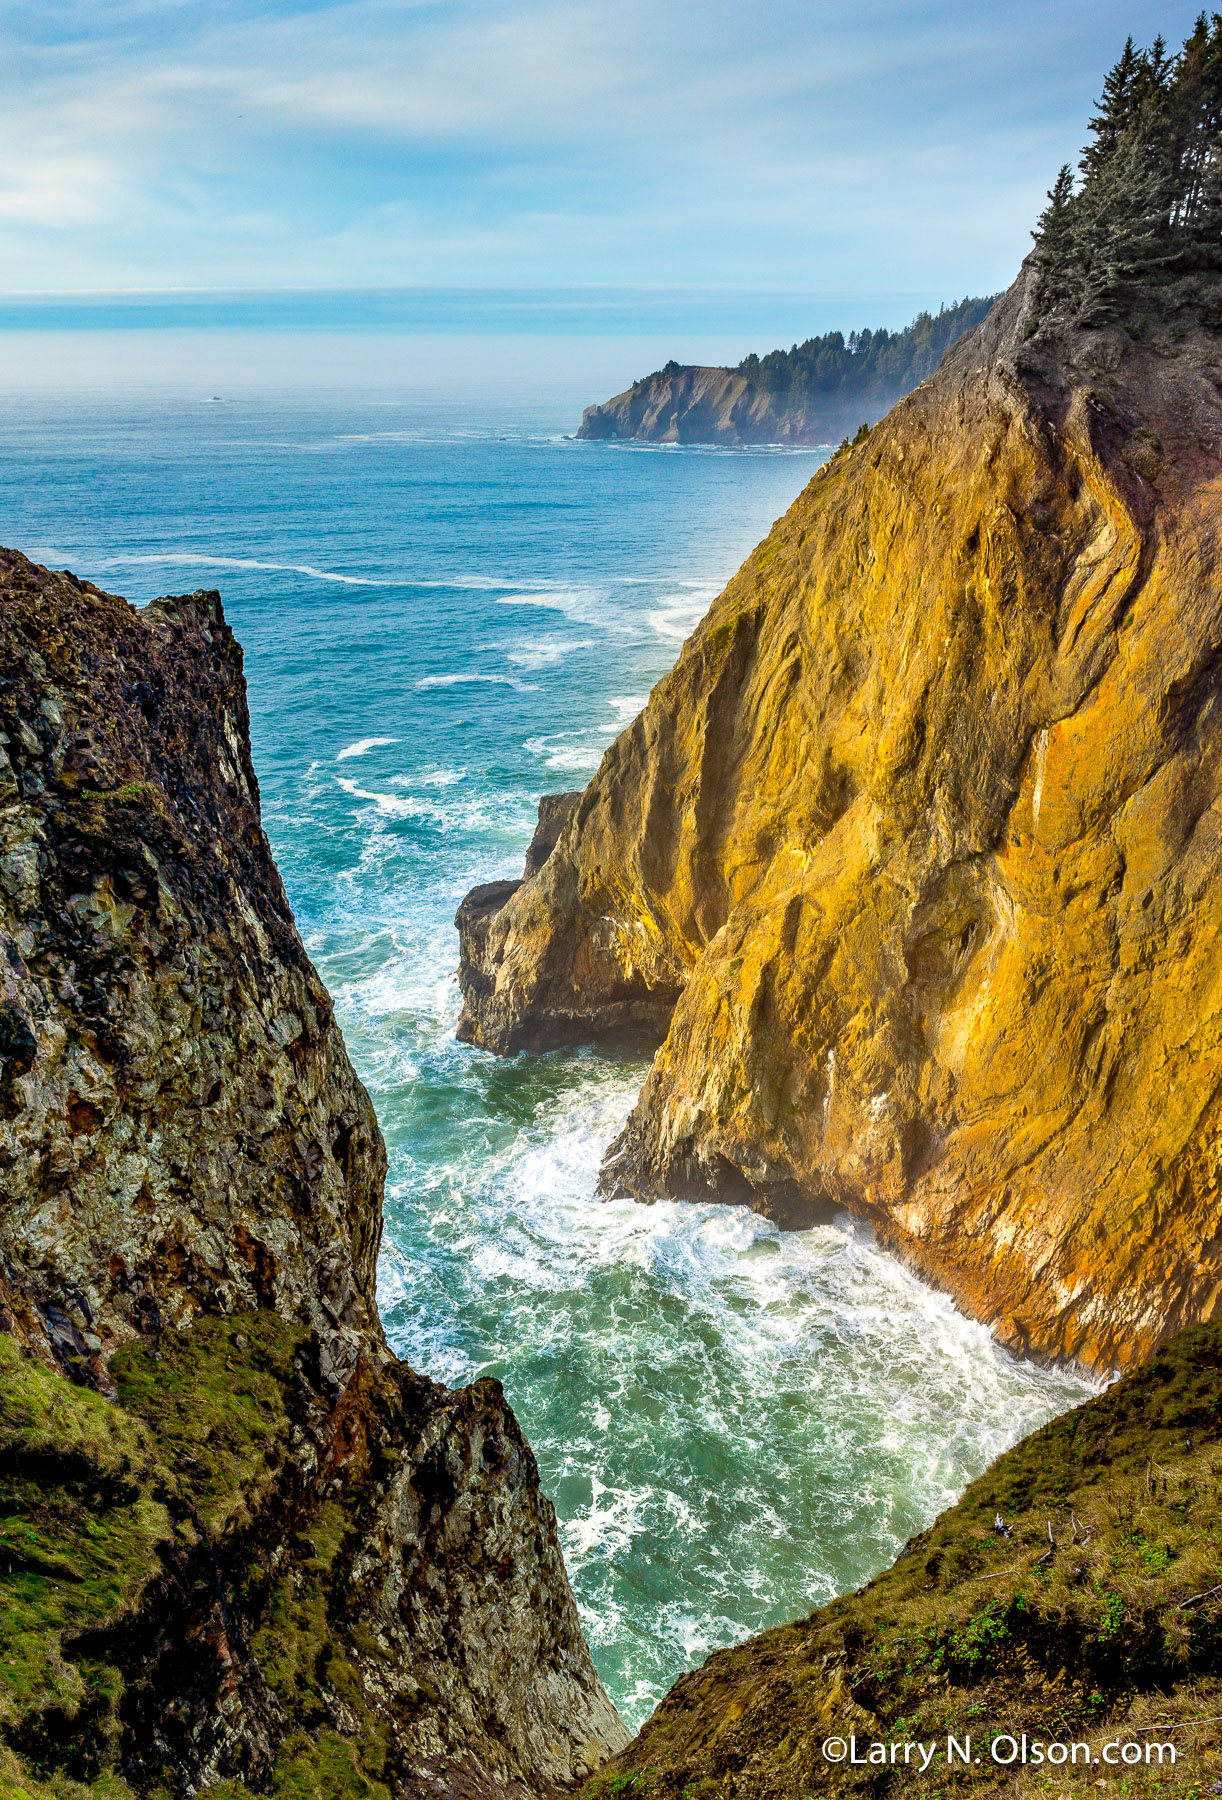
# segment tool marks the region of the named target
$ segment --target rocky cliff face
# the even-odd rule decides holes
[[[0,1662],[0,1738],[18,1757],[28,1793],[41,1775],[108,1779],[107,1793],[244,1793],[541,1795],[592,1770],[625,1736],[589,1661],[536,1466],[496,1382],[451,1393],[397,1363],[384,1345],[373,1298],[385,1154],[370,1104],[347,1059],[327,995],[303,950],[262,830],[249,750],[241,655],[213,593],[160,601],[140,613],[89,585],[0,551],[0,1327],[0,1600],[7,1650]]]
[[[829,443],[882,414],[890,400],[874,396],[871,401],[840,404],[825,397],[814,403],[791,405],[787,399],[763,392],[741,371],[722,367],[684,366],[650,377],[603,404],[585,408],[577,436],[583,440],[633,439],[662,443],[718,443],[735,445],[773,443]]]
[[[772,443],[825,444],[837,441],[876,419],[936,368],[946,349],[988,313],[993,297],[969,297],[934,314],[922,313],[902,332],[866,330],[849,336],[834,331],[784,350],[747,358],[736,368],[681,365],[673,361],[603,405],[586,408],[577,436],[584,439],[633,439],[663,443],[717,443],[731,445]]]
[[[638,719],[613,745],[544,866],[466,930],[467,1035],[498,1052],[600,1036],[627,1023],[665,1038],[606,1178],[629,1193],[743,1200],[793,1223],[832,1203],[872,1219],[886,1242],[1019,1349],[1109,1369],[1134,1363],[1183,1325],[1214,1313],[1222,1280],[1218,1141],[1222,1088],[1222,1019],[1216,942],[1222,919],[1222,593],[1217,549],[1222,487],[1222,342],[1183,317],[1134,340],[1123,331],[1035,330],[1027,271],[986,320],[857,447],[822,469],[714,605]]]

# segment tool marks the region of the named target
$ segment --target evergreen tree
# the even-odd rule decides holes
[[[788,351],[776,350],[761,358],[750,356],[738,365],[760,391],[776,396],[788,395],[791,401],[803,396],[854,395],[870,403],[903,393],[932,372],[951,343],[984,316],[994,298],[969,298],[951,307],[944,306],[936,317],[924,312],[905,331],[893,334],[885,329],[854,331],[846,339],[838,330],[794,346]]]
[[[1140,105],[1140,78],[1145,59],[1138,53],[1131,36],[1127,39],[1121,58],[1106,76],[1098,114],[1089,120],[1094,140],[1084,149],[1080,165],[1082,174],[1087,177],[1095,173],[1114,152],[1124,134],[1134,128]]]
[[[1222,273],[1222,14],[1201,15],[1178,53],[1171,55],[1161,37],[1146,52],[1135,49],[1131,37],[1108,76],[1081,160],[1082,185],[1076,192],[1067,169],[1062,169],[1036,230],[1037,305],[1041,313],[1057,313],[1089,323],[1124,316],[1153,306],[1210,300],[1212,311],[1222,314],[1222,291],[1202,290],[1201,280]]]
[[[1037,245],[1037,262],[1040,273],[1039,296],[1051,301],[1063,291],[1072,278],[1072,271],[1076,258],[1074,218],[1073,214],[1074,182],[1070,165],[1064,164],[1047,196],[1049,204],[1040,216],[1033,236]]]

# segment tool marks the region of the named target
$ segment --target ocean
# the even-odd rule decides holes
[[[379,1291],[388,1337],[401,1356],[446,1383],[497,1375],[534,1446],[597,1667],[627,1721],[638,1724],[677,1675],[718,1646],[802,1613],[873,1575],[1008,1444],[1091,1391],[1073,1376],[1014,1362],[944,1297],[921,1286],[849,1220],[787,1236],[739,1209],[598,1201],[594,1185],[601,1152],[623,1123],[646,1068],[638,1057],[585,1050],[500,1061],[456,1042],[455,906],[472,883],[520,873],[540,794],[583,785],[728,576],[815,471],[824,453],[665,449],[572,441],[577,412],[568,394],[345,394],[340,387],[220,398],[184,379],[177,392],[9,393],[0,403],[0,540],[132,599],[215,586],[244,648],[263,815],[303,937],[332,993],[353,1060],[372,1094],[391,1154]]]

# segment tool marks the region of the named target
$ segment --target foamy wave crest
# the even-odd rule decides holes
[[[363,788],[355,779],[334,776],[335,784],[351,797],[374,805],[379,815],[388,818],[412,818],[428,822],[447,834],[480,836],[505,833],[507,825],[522,839],[522,850],[530,836],[532,808],[523,810],[520,818],[506,806],[504,798],[488,792],[462,794],[446,800],[434,793],[388,792]],[[463,772],[439,771],[436,782],[401,775],[388,777],[388,785],[402,789],[418,785],[444,789],[462,782]],[[362,860],[375,869],[387,853],[387,845],[375,837],[365,845]],[[462,879],[457,897],[477,880],[476,873]],[[440,966],[446,967],[443,951]]]
[[[497,673],[456,672],[420,678],[415,684],[417,690],[441,689],[466,685],[507,686],[519,692],[531,692],[535,689],[515,677]]]
[[[395,582],[325,570],[306,564],[289,564],[267,560],[229,557],[185,552],[115,555],[98,560],[95,565],[100,568],[119,568],[131,566],[196,566],[292,573],[320,581],[360,587],[381,587],[401,585]]]
[[[594,771],[600,763],[605,744],[602,734],[595,736],[582,732],[571,732],[535,737],[525,741],[523,747],[528,753],[541,759],[547,768],[558,771],[575,772]]]
[[[376,804],[380,811],[390,816],[418,816],[422,810],[421,804],[412,797],[385,794],[363,788],[356,780],[336,777],[336,784],[352,797]]]
[[[397,744],[402,740],[396,737],[375,737],[362,738],[347,746],[338,753],[335,759],[337,762],[366,755],[375,748]]]
[[[634,720],[647,704],[648,695],[608,696],[608,704],[612,710],[614,721],[614,727],[617,733],[622,730]]]
[[[605,592],[592,588],[539,588],[499,596],[497,605],[537,608],[560,612],[576,623],[590,626],[595,625],[615,634],[635,636],[636,627],[621,616],[616,605]]]
[[[584,639],[566,642],[545,641],[535,644],[529,649],[509,652],[508,660],[515,665],[531,672],[560,664],[569,654],[594,647],[594,640]]]
[[[441,768],[423,771],[417,775],[397,775],[390,778],[391,785],[410,787],[417,786],[444,788],[457,785],[467,778],[467,769]]]
[[[717,587],[702,587],[690,596],[674,596],[670,602],[648,614],[648,623],[658,636],[668,641],[683,642],[702,620],[721,590]]]

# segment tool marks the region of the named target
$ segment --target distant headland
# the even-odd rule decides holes
[[[736,368],[682,365],[673,360],[607,402],[586,408],[577,436],[583,439],[631,439],[657,443],[816,444],[833,442],[878,419],[936,369],[947,349],[986,316],[996,296],[966,298],[933,314],[925,311],[901,332],[876,331],[832,332],[763,356],[749,355]]]

